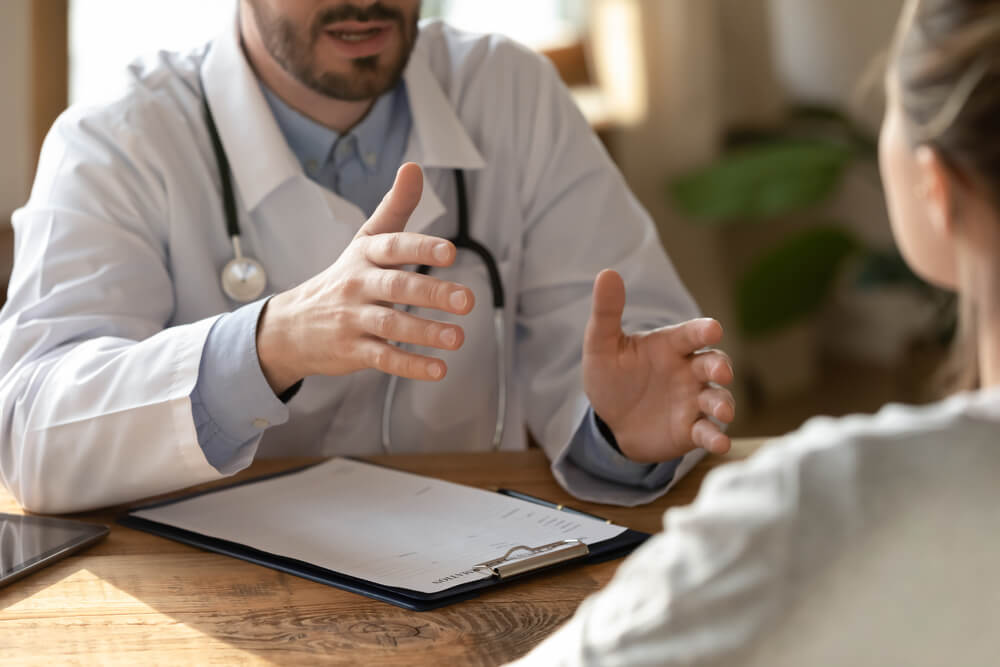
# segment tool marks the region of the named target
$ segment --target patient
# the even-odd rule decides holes
[[[775,442],[747,461],[712,472],[693,506],[667,512],[664,529],[626,561],[606,588],[585,601],[570,621],[523,660],[523,665],[986,665],[1000,661],[1000,371],[1000,0],[908,0],[899,25],[887,79],[888,105],[880,140],[880,160],[895,236],[908,263],[927,280],[957,290],[962,303],[959,341],[966,351],[964,392],[925,408],[887,406],[875,416],[812,420],[798,431]]]

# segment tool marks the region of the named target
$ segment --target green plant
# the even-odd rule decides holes
[[[805,141],[794,138],[734,150],[714,164],[679,178],[672,185],[673,198],[682,210],[694,218],[708,223],[725,224],[734,221],[757,221],[771,219],[809,207],[829,196],[838,184],[845,167],[853,158],[853,151],[846,146],[826,141]]]
[[[783,328],[815,312],[822,306],[844,258],[858,250],[858,242],[839,225],[825,224],[796,233],[760,257],[743,275],[736,292],[737,316],[743,333],[750,338],[758,337]]]
[[[734,145],[714,163],[673,180],[669,188],[672,200],[685,215],[698,223],[711,226],[756,224],[813,210],[837,189],[848,166],[856,160],[873,158],[875,145],[835,111],[807,107],[793,112],[789,125],[778,132],[744,134],[729,143]],[[832,221],[815,222],[790,235],[758,257],[738,280],[735,291],[739,327],[748,338],[760,337],[782,329],[814,313],[821,308],[846,257],[861,254],[864,264],[886,255],[867,248],[842,226]]]

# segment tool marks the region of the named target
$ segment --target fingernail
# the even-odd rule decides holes
[[[450,248],[448,244],[440,243],[435,246],[433,250],[433,255],[436,261],[444,263],[450,259]]]
[[[459,290],[452,293],[449,298],[449,302],[452,308],[456,310],[464,310],[468,304],[468,297],[464,291]]]
[[[443,370],[440,364],[435,363],[428,366],[428,372],[432,379],[440,379],[443,375]]]
[[[441,332],[439,336],[440,342],[447,347],[451,347],[455,345],[457,341],[457,336],[456,332],[452,329],[446,329]]]

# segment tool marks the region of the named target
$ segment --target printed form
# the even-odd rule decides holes
[[[306,562],[339,573],[384,585],[433,594],[466,582],[489,578],[490,574],[472,566],[503,556],[510,548],[523,545],[534,547],[566,539],[577,539],[589,545],[615,537],[627,528],[482,490],[348,459],[334,459],[302,471],[213,492],[159,507],[132,512],[134,516],[255,548],[261,551]]]

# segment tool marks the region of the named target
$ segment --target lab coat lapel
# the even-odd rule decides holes
[[[413,124],[403,162],[416,162],[425,170],[425,185],[422,197],[407,226],[407,231],[421,232],[447,211],[436,190],[452,180],[444,175],[454,169],[477,170],[485,167],[485,161],[468,134],[430,68],[427,57],[418,44],[412,55],[404,75]]]
[[[310,181],[310,184],[322,192],[328,211],[338,223],[342,223],[348,226],[352,231],[352,235],[357,232],[365,221],[365,214],[358,206],[340,196],[328,189]]]
[[[405,231],[415,231],[426,228],[446,211],[431,182],[426,182],[421,199],[406,226]],[[319,188],[323,191],[327,207],[337,222],[347,224],[352,230],[352,234],[357,232],[366,220],[364,212],[351,202],[324,188]]]
[[[287,143],[260,89],[259,83],[245,57],[239,40],[238,23],[235,17],[230,27],[212,42],[201,70],[203,85],[231,168],[239,199],[251,215],[258,211],[271,221],[267,231],[254,229],[254,224],[245,224],[242,230],[248,248],[255,248],[262,257],[269,254],[269,248],[281,247],[286,242],[307,243],[309,238],[298,233],[294,221],[328,219],[332,223],[325,229],[322,247],[310,248],[319,255],[315,261],[302,260],[309,267],[324,265],[342,251],[365,219],[357,207],[309,180]],[[294,267],[285,281],[291,284],[301,279],[301,267]],[[280,268],[272,268],[272,276],[281,285]],[[262,206],[273,199],[274,206]],[[276,259],[271,265],[281,265]]]
[[[222,143],[230,164],[239,197],[246,208],[252,211],[269,195],[289,180],[303,174],[301,168],[280,130],[260,89],[258,81],[243,53],[238,34],[238,22],[235,16],[228,29],[217,37],[210,45],[201,69],[202,86],[217,126]]]

